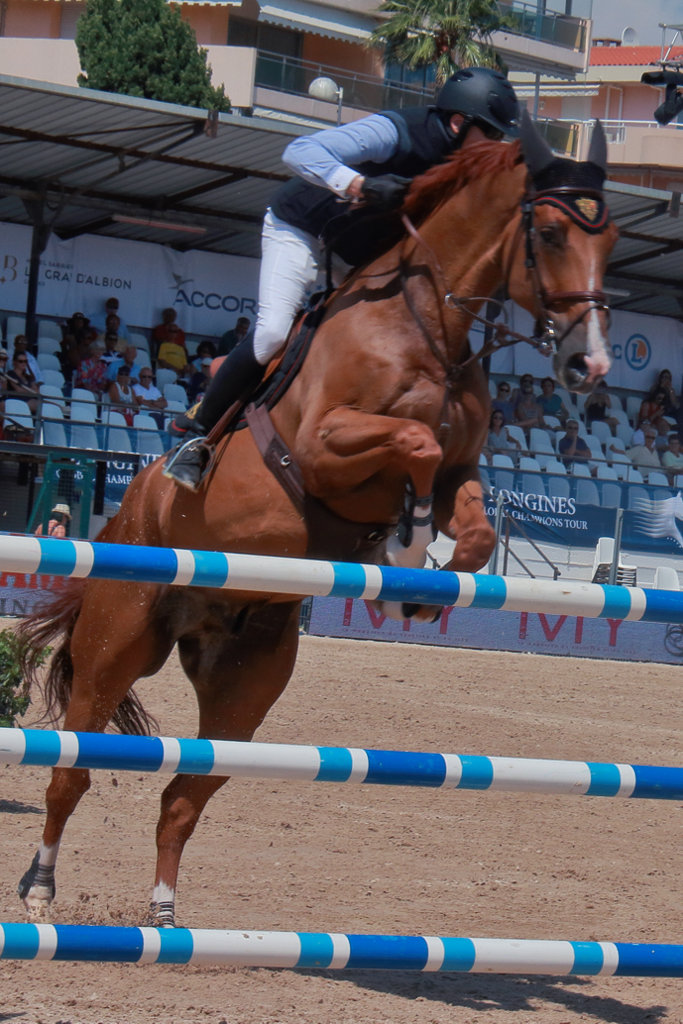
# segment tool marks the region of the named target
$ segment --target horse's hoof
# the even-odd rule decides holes
[[[441,613],[441,607],[425,606],[415,603],[404,603],[402,606],[403,617],[407,619],[414,619],[419,622],[431,624],[437,621]]]
[[[50,923],[51,919],[51,907],[52,899],[48,898],[46,890],[39,889],[22,900],[26,910],[27,918],[30,923]]]

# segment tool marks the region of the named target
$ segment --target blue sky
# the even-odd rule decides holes
[[[621,38],[622,31],[628,26],[634,28],[638,35],[638,44],[643,45],[660,45],[662,33],[658,26],[660,22],[668,24],[683,24],[683,5],[680,0],[621,0],[617,3],[612,0],[593,0],[593,36],[600,38]],[[667,38],[672,34],[668,33]]]

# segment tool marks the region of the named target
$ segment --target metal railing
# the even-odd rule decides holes
[[[433,100],[435,90],[406,85],[399,82],[379,80],[375,77],[325,64],[303,60],[259,49],[256,57],[255,86],[306,97],[308,87],[314,79],[321,76],[332,78],[343,91],[343,101],[345,105],[370,110],[394,109],[409,106],[418,106]]]
[[[547,10],[539,10],[539,5],[521,0],[498,0],[498,12],[504,19],[506,32],[531,38],[565,48],[582,52],[587,46],[588,19]]]

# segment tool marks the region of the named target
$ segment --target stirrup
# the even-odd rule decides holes
[[[188,490],[197,491],[201,485],[213,462],[214,447],[208,444],[204,436],[194,436],[182,444],[167,455],[162,470],[162,475]]]

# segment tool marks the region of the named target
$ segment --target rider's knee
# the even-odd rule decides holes
[[[282,346],[287,336],[291,323],[288,317],[275,317],[266,322],[259,324],[254,334],[254,354],[257,361],[263,365],[267,364],[277,353]]]

